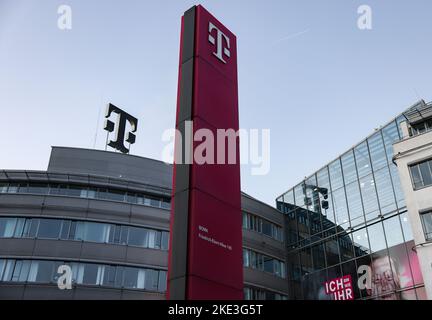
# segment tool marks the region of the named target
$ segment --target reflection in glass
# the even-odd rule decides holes
[[[413,238],[412,229],[406,212],[402,214],[401,213],[400,217],[402,228],[404,236],[406,242],[412,240],[413,240]]]
[[[387,164],[387,159],[381,134],[381,132],[377,132],[369,138],[368,139],[368,143],[373,170],[377,170],[383,167]]]
[[[360,179],[360,185],[365,213],[366,217],[366,221],[374,218],[378,215],[379,211],[378,207],[378,203],[375,186],[375,181],[372,175],[367,176]]]
[[[388,167],[387,167],[375,172],[374,177],[375,175],[376,186],[380,205],[381,209],[381,214],[385,214],[394,211],[396,207],[392,184]]]
[[[330,164],[329,166],[329,170],[331,185],[332,191],[336,190],[343,186],[343,181],[341,165],[340,160],[338,159]]]
[[[334,207],[336,222],[337,224],[343,227],[345,227],[349,226],[349,218],[347,209],[347,205],[344,187],[332,193],[334,194],[333,195]]]
[[[403,191],[401,185],[397,167],[393,164],[390,164],[390,172],[393,185],[398,208],[402,208],[405,207],[405,199]]]
[[[356,180],[357,180],[357,175],[354,157],[353,151],[351,149],[350,151],[341,157],[342,166],[343,170],[344,177],[344,181],[346,185]]]
[[[345,234],[338,237],[340,255],[341,259],[342,262],[347,261],[353,258],[354,258],[354,251],[353,242],[351,238],[351,235],[347,234]]]
[[[393,144],[397,141],[399,140],[399,135],[397,126],[395,121],[392,122],[382,129],[382,133],[384,141],[387,156],[387,160],[389,164],[392,163],[393,149]]]
[[[367,230],[368,229],[364,228],[357,231],[353,232],[353,237],[355,253],[357,257],[360,257],[369,254],[370,251],[369,246],[368,235]]]
[[[316,271],[320,270],[326,267],[325,264],[325,255],[324,244],[321,243],[312,247],[312,253],[313,257],[314,269]]]
[[[360,178],[365,176],[371,173],[371,168],[369,155],[367,146],[366,142],[364,142],[356,146],[354,150],[357,167],[358,173],[358,175]]]
[[[352,286],[354,293],[354,299],[358,299],[361,298],[360,291],[357,284],[358,284],[358,278],[357,267],[355,261],[352,261],[342,264],[342,272],[345,277],[345,275],[349,275],[351,276]]]
[[[346,186],[346,190],[349,212],[349,213],[351,221],[351,226],[356,226],[360,224],[364,223],[364,219],[363,208],[361,200],[360,191],[359,186],[357,181]]]
[[[306,207],[305,204],[305,200],[304,187],[303,189],[304,183],[302,183],[294,188],[295,204],[300,207]]]
[[[368,231],[371,250],[372,253],[380,251],[384,249],[386,249],[386,243],[384,235],[383,227],[381,222],[379,222],[372,225],[368,226]]]
[[[402,231],[399,219],[399,216],[395,216],[393,217],[384,221],[384,226],[386,238],[387,240],[387,244],[389,248],[396,245],[400,244],[404,242]]]
[[[331,266],[340,263],[339,254],[339,248],[337,239],[335,237],[331,237],[330,239],[326,241],[325,245],[327,264],[327,266]]]

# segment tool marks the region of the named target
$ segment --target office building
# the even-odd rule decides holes
[[[172,166],[159,161],[120,153],[75,148],[53,147],[47,171],[9,170],[0,170],[0,299],[164,299],[166,290],[170,207],[172,175]],[[245,259],[244,282],[244,291],[246,299],[286,299],[289,292],[285,274],[285,247],[283,241],[283,216],[275,209],[243,193],[242,204],[244,213],[244,255]],[[59,276],[58,267],[64,265],[71,266],[73,281],[72,290],[60,290],[57,283]]]

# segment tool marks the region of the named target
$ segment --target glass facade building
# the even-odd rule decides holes
[[[392,162],[393,152],[393,143],[402,138],[400,124],[404,119],[402,114],[334,160],[276,199],[278,209],[284,213],[286,222],[287,270],[291,299],[334,299],[332,295],[327,292],[326,285],[331,280],[349,276],[353,290],[354,299],[425,299],[423,280],[414,246],[412,233],[407,216],[407,211],[396,165]]]

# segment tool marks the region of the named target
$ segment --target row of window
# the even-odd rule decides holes
[[[20,193],[29,194],[52,195],[67,196],[94,199],[99,199],[124,202],[161,208],[166,209],[170,209],[170,199],[152,196],[133,192],[104,188],[90,187],[79,185],[32,183],[0,183],[0,193]]]
[[[28,218],[2,217],[0,220],[0,238],[32,238],[51,239],[74,240],[91,242],[127,245],[156,249],[168,250],[169,236],[169,232],[156,230],[140,227],[94,222],[49,218]]]
[[[58,267],[62,265],[67,265],[71,267],[72,271],[72,280],[73,284],[79,284],[145,290],[149,291],[162,292],[166,292],[166,271],[160,270],[121,266],[108,265],[89,263],[81,263],[57,261],[35,260],[0,259],[0,281],[7,282],[46,283],[57,284],[57,280],[62,274],[58,273]]]
[[[249,213],[243,212],[243,228],[257,232],[258,232],[273,238],[278,241],[283,242],[283,228],[269,221],[255,215]]]
[[[252,268],[260,270],[282,278],[286,278],[285,263],[279,260],[260,253],[254,251],[249,249],[243,248],[243,266]]]
[[[432,186],[432,160],[428,160],[420,162],[414,165],[410,165],[410,169],[412,181],[415,190],[418,189],[429,186]]]
[[[288,300],[288,297],[285,295],[266,290],[262,289],[249,287],[245,287],[244,290],[244,299],[247,300]]]

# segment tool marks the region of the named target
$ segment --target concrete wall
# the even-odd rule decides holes
[[[414,190],[410,172],[409,166],[424,160],[432,158],[432,131],[419,135],[406,138],[394,144],[394,150],[395,160],[397,164],[401,182],[405,197],[409,218],[413,233],[414,240],[417,247],[417,251],[427,294],[429,300],[432,300],[432,242],[426,243],[425,237],[420,216],[421,212],[432,209],[432,186],[427,187],[419,190]],[[406,124],[401,128],[406,136],[408,132]]]
[[[130,155],[125,155],[120,153],[91,149],[87,149],[64,147],[53,147],[48,167],[48,172],[63,172],[90,175],[97,175],[135,181],[138,181],[143,184],[154,184],[166,188],[171,189],[172,185],[172,166],[156,160]]]

